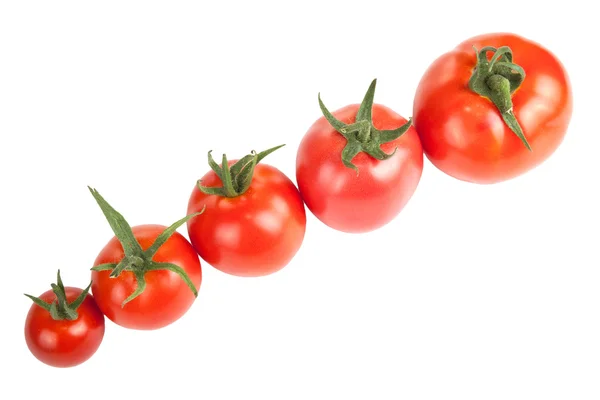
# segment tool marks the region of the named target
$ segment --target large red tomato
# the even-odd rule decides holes
[[[328,226],[341,231],[355,233],[372,231],[390,222],[406,205],[416,190],[422,174],[423,164],[422,148],[417,134],[410,122],[386,106],[373,103],[376,82],[374,79],[361,105],[349,105],[330,114],[319,98],[320,105],[324,115],[313,124],[305,135],[297,151],[296,174],[299,190],[307,206],[316,217]]]
[[[202,280],[201,264],[197,254],[189,241],[175,230],[197,214],[191,215],[177,222],[169,227],[149,224],[130,228],[124,218],[113,209],[96,191],[92,192],[110,223],[115,235],[102,249],[95,260],[92,275],[92,291],[99,307],[108,318],[117,324],[127,328],[145,330],[156,329],[169,325],[184,315],[194,302]]]
[[[416,91],[413,113],[414,123],[428,158],[440,170],[460,180],[484,184],[496,183],[516,177],[534,168],[548,158],[563,141],[572,113],[572,94],[568,76],[561,62],[548,50],[539,44],[514,34],[501,33],[481,35],[467,40],[451,51],[438,57],[424,74]]]
[[[252,277],[268,275],[280,270],[290,262],[301,246],[305,234],[306,218],[304,204],[296,187],[290,179],[275,167],[259,163],[265,156],[279,147],[258,154],[254,153],[235,161],[228,161],[224,155],[221,165],[216,164],[209,152],[209,163],[213,170],[203,176],[193,190],[188,203],[188,213],[193,213],[205,209],[202,218],[196,218],[188,221],[188,231],[191,242],[202,259],[214,267],[226,273],[239,276]]]
[[[58,271],[57,285],[52,285],[53,289],[45,292],[39,297],[29,296],[34,302],[27,315],[24,332],[27,346],[33,355],[39,360],[48,365],[62,368],[76,366],[88,360],[98,349],[103,339],[105,331],[105,320],[104,316],[96,304],[92,295],[88,294],[89,287],[84,290],[73,287],[64,287]]]

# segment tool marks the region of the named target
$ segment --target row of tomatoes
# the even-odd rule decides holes
[[[298,187],[280,170],[261,161],[280,146],[259,153],[253,152],[237,160],[228,160],[224,154],[219,164],[208,152],[210,171],[198,181],[188,201],[187,216],[170,226],[146,225],[132,227],[96,190],[89,188],[115,235],[98,254],[92,269],[92,282],[85,290],[64,286],[59,273],[53,288],[38,297],[29,296],[34,302],[26,319],[25,336],[30,350],[41,362],[58,367],[77,366],[95,353],[104,337],[105,316],[122,327],[133,329],[157,329],[173,323],[191,307],[198,293],[202,279],[200,259],[226,273],[239,276],[263,276],[280,270],[295,256],[304,239],[306,223],[305,206],[324,224],[339,231],[357,233],[376,230],[394,219],[412,197],[421,178],[424,152],[433,164],[449,175],[461,180],[477,183],[494,183],[513,178],[537,166],[552,154],[563,140],[572,113],[572,96],[567,74],[558,59],[541,45],[514,34],[488,34],[469,39],[436,60],[423,75],[414,100],[413,119],[407,120],[386,106],[374,103],[376,81],[372,82],[362,102],[330,112],[319,96],[319,105],[323,115],[308,130],[297,151],[296,178]],[[175,230],[185,223],[190,241]]]

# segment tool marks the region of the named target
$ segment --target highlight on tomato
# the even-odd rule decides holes
[[[403,210],[415,192],[421,178],[423,166],[423,154],[420,140],[410,121],[386,106],[373,103],[376,84],[373,80],[361,103],[348,105],[332,113],[326,108],[319,93],[319,103],[323,116],[314,122],[303,138],[297,151],[296,176],[299,190],[309,210],[323,223],[336,230],[351,233],[362,233],[372,231],[389,223]]]
[[[572,92],[567,72],[557,57],[542,45],[518,35],[507,33],[491,33],[470,38],[436,59],[424,74],[417,88],[413,109],[414,125],[420,137],[426,156],[441,171],[460,180],[482,184],[492,184],[515,178],[533,169],[551,156],[563,141],[572,115]]]
[[[45,292],[38,297],[26,294],[33,302],[26,319],[24,332],[27,346],[33,355],[39,360],[47,365],[59,368],[74,367],[90,359],[97,351],[103,339],[105,331],[105,318],[93,298],[89,293],[90,286],[83,290],[76,287],[65,287],[62,281],[59,269],[57,273],[57,283],[50,285],[52,289]]]
[[[115,235],[102,249],[95,260],[92,270],[92,292],[101,311],[111,320],[122,327],[141,330],[159,329],[173,323],[185,314],[197,298],[202,279],[201,263],[196,252],[188,240],[176,230],[189,220],[201,214],[201,210],[185,217],[168,227],[156,224],[148,224],[131,227],[122,215],[115,210],[95,189],[89,188]]]
[[[273,274],[289,264],[300,248],[304,238],[306,226],[306,215],[303,201],[295,185],[283,172],[272,166],[261,162],[266,156],[283,146],[278,146],[259,153],[254,151],[238,160],[229,161],[224,153],[220,165],[212,158],[212,150],[208,154],[208,162],[211,169],[198,181],[191,194],[188,203],[188,213],[194,213],[205,209],[203,216],[188,221],[188,233],[192,244],[202,259],[220,271],[236,276],[247,277],[255,277]]]

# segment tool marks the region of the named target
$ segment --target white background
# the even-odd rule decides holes
[[[0,358],[2,397],[11,398],[141,398],[146,395],[215,399],[512,399],[600,399],[600,274],[598,256],[599,195],[598,58],[593,40],[600,36],[593,12],[573,2],[559,3],[456,1],[437,4],[430,2],[251,2],[3,1],[0,6],[1,263],[3,271]],[[305,131],[320,114],[316,98],[319,90],[331,110],[360,101],[372,78],[379,78],[375,101],[386,104],[407,117],[412,113],[412,97],[422,73],[436,57],[471,36],[492,31],[511,31],[543,43],[563,61],[572,80],[575,104],[572,122],[562,147],[540,167],[517,179],[488,187],[462,183],[435,170],[427,160],[418,191],[398,218],[381,230],[365,235],[348,235],[328,229],[309,214],[306,238],[294,261],[277,274],[260,279],[232,278],[203,263],[204,280],[198,300],[186,316],[163,330],[144,332],[125,330],[108,321],[104,342],[95,356],[82,366],[62,371],[42,365],[27,351],[22,326],[31,303],[22,293],[40,294],[49,288],[59,267],[66,285],[85,286],[90,278],[89,267],[112,233],[86,186],[94,186],[133,224],[149,223],[169,224],[182,217],[196,179],[207,171],[206,151],[237,157],[282,143],[288,145],[265,159],[295,179],[295,151]]]

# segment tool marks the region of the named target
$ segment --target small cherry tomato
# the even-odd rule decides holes
[[[257,154],[253,152],[239,160],[229,162],[224,154],[221,166],[216,163],[209,152],[209,164],[212,170],[199,180],[190,197],[188,204],[188,213],[193,213],[206,208],[202,217],[188,221],[188,231],[191,242],[202,259],[220,271],[237,276],[254,277],[268,275],[280,270],[290,262],[301,246],[305,234],[306,218],[304,204],[296,187],[290,179],[275,167],[259,163],[263,158],[280,147],[279,146]]]
[[[92,269],[92,291],[99,307],[108,318],[117,324],[130,329],[149,330],[162,328],[174,322],[184,315],[196,299],[202,280],[202,274],[200,261],[193,247],[176,229],[202,212],[189,215],[168,227],[160,225],[142,225],[131,228],[123,216],[113,209],[96,190],[90,189],[116,235],[104,247],[97,256]]]
[[[52,290],[48,290],[38,297],[27,295],[34,303],[27,314],[24,332],[27,346],[31,352],[37,359],[46,364],[55,367],[63,368],[76,366],[88,360],[98,349],[103,339],[105,330],[105,318],[96,303],[92,295],[88,293],[90,286],[83,290],[75,287],[64,287],[58,270],[57,283],[52,285]]]
[[[423,154],[419,138],[411,123],[388,107],[373,103],[376,81],[373,80],[361,104],[352,104],[330,113],[319,98],[319,102],[323,116],[314,123],[305,135],[298,149],[296,163],[296,174],[299,190],[309,210],[321,221],[333,229],[350,233],[361,233],[375,230],[389,223],[401,212],[413,195],[421,178],[423,166]]]

